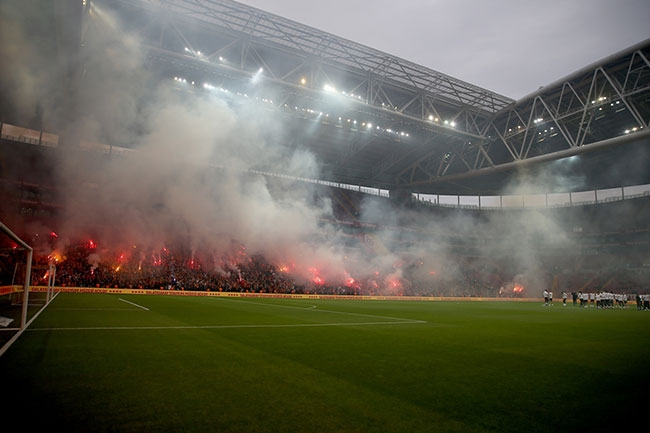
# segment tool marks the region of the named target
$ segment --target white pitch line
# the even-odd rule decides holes
[[[48,310],[55,311],[134,311],[134,309],[132,308],[51,308]]]
[[[246,301],[228,298],[217,298],[222,299],[227,301],[245,303],[263,306],[268,306],[288,308],[299,309],[304,310],[309,309],[313,309],[318,312],[349,315],[384,319],[388,319],[405,322],[426,323],[426,321],[422,321],[414,319],[410,319],[397,317],[374,315],[368,314],[339,311],[324,309],[320,309],[315,305],[310,305],[308,308],[283,305],[279,304],[267,304],[258,302],[250,301]]]
[[[121,301],[132,305],[142,309],[145,310],[149,311],[149,309],[145,307],[140,305],[126,300],[121,298],[117,298]]]
[[[427,323],[426,321],[414,320],[412,321],[392,322],[362,322],[340,323],[295,324],[259,324],[237,325],[208,325],[186,326],[161,326],[155,327],[151,326],[133,327],[94,327],[64,328],[30,328],[26,331],[77,331],[100,330],[163,330],[168,329],[172,330],[181,329],[226,329],[249,328],[282,328],[305,327],[320,327],[343,326],[365,326],[369,325],[373,326],[382,325],[395,325],[418,324]]]
[[[255,305],[264,306],[278,307],[283,308],[296,309],[303,310],[316,309],[318,306],[311,304],[306,307],[302,307],[292,306],[281,304],[269,304],[257,302],[241,300],[237,299],[216,297],[215,299],[232,302],[251,304]]]
[[[338,314],[366,317],[378,318],[389,319],[403,322],[426,323],[426,321],[405,318],[386,316],[375,315],[358,313],[345,312],[341,311],[329,310],[320,309],[316,311]]]

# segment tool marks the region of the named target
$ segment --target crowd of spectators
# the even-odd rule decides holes
[[[146,259],[134,254],[127,257],[123,254],[102,260],[95,250],[95,246],[87,243],[70,244],[60,255],[44,254],[35,256],[31,275],[33,285],[47,285],[48,267],[52,262],[56,265],[55,285],[68,287],[121,288],[157,290],[214,291],[232,292],[363,295],[486,297],[536,297],[542,292],[526,281],[516,281],[510,273],[493,260],[488,267],[485,260],[457,256],[457,271],[450,275],[432,275],[425,273],[415,264],[406,265],[401,268],[398,276],[376,272],[369,276],[355,276],[339,281],[330,281],[317,275],[306,278],[268,262],[264,257],[240,254],[236,257],[221,257],[218,264],[196,262],[190,254],[174,253],[164,248],[153,259],[150,253]],[[605,287],[614,292],[629,293],[648,293],[648,273],[631,278],[629,273],[618,271],[605,278],[603,273],[595,278],[575,272],[560,282],[567,292]],[[16,253],[13,260],[11,254],[4,259],[0,271],[1,284],[16,284],[20,274],[17,269],[21,262]],[[546,284],[551,281],[553,272],[558,273],[557,268],[547,272]]]
[[[47,285],[49,266],[52,262],[56,266],[55,285],[66,287],[123,288],[154,290],[213,291],[270,293],[311,293],[341,295],[453,296],[497,296],[499,288],[483,280],[474,272],[469,271],[453,278],[439,278],[433,283],[434,278],[422,278],[407,265],[397,273],[394,267],[384,273],[376,271],[364,276],[348,276],[337,281],[315,273],[302,273],[269,263],[263,256],[249,256],[241,253],[219,258],[218,263],[203,263],[188,254],[176,253],[164,249],[153,257],[150,253],[144,259],[135,255],[105,255],[111,259],[101,259],[94,246],[87,243],[70,244],[62,253],[35,255],[32,268],[31,283],[35,285]],[[22,271],[16,267],[24,266],[24,259],[19,251],[4,258],[0,272],[0,284],[21,284]]]

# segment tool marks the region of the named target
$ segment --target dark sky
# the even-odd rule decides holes
[[[650,0],[399,0],[376,0],[370,1],[330,0],[326,2],[309,2],[293,0],[241,0],[240,2],[394,55],[512,98],[518,99],[579,69],[650,38]]]

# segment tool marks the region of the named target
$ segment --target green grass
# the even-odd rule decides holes
[[[446,302],[211,298],[61,293],[0,359],[6,423],[23,420],[27,425],[68,432],[579,432],[625,431],[643,416],[649,390],[650,312],[631,309],[596,310],[561,306],[545,307],[536,302]]]

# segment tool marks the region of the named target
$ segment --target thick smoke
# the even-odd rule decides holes
[[[464,295],[468,292],[498,294],[506,296],[527,294],[532,297],[553,284],[554,276],[549,271],[553,260],[549,255],[549,251],[565,251],[573,244],[567,233],[567,227],[555,219],[553,211],[536,210],[480,211],[446,209],[396,209],[387,202],[376,201],[363,207],[362,219],[369,222],[382,221],[380,235],[385,247],[396,255],[383,256],[389,261],[401,264],[395,269],[396,275],[406,271],[413,284],[430,293],[442,295]]]
[[[315,200],[311,185],[299,183],[284,184],[278,179],[270,179],[247,171],[262,167],[267,171],[315,178],[319,176],[317,160],[310,153],[290,149],[282,144],[290,141],[275,115],[256,100],[205,91],[196,83],[179,83],[170,79],[153,81],[148,75],[136,36],[126,33],[115,19],[104,12],[94,11],[96,31],[87,43],[83,88],[78,109],[81,120],[76,126],[83,141],[126,145],[134,151],[111,154],[108,158],[70,148],[64,152],[59,166],[65,188],[66,218],[60,231],[72,237],[96,236],[113,249],[153,251],[170,246],[187,248],[192,254],[234,255],[244,247],[247,255],[262,254],[272,263],[288,263],[299,272],[318,265],[321,273],[343,274],[341,252],[337,246],[337,230],[321,222],[333,219],[329,200]],[[215,268],[222,266],[221,261],[213,260]]]
[[[248,170],[261,170],[319,179],[319,163],[312,153],[285,145],[291,142],[290,132],[273,112],[255,100],[201,90],[200,83],[183,83],[151,77],[137,37],[125,31],[114,16],[95,8],[92,13],[92,32],[88,32],[80,63],[85,65],[75,106],[76,120],[68,128],[66,135],[79,143],[62,144],[57,169],[65,211],[59,226],[60,242],[94,238],[100,247],[92,260],[100,262],[102,254],[126,251],[140,260],[148,260],[164,247],[183,248],[212,270],[230,273],[245,250],[245,256],[262,255],[271,263],[305,279],[313,278],[315,271],[326,280],[343,281],[350,276],[375,283],[379,292],[398,293],[407,276],[426,293],[461,294],[461,289],[452,282],[472,279],[468,270],[483,276],[492,272],[495,260],[460,261],[457,257],[510,258],[512,279],[493,282],[507,291],[518,285],[532,285],[534,291],[550,282],[540,263],[538,242],[559,248],[567,242],[562,229],[546,214],[529,212],[523,220],[520,213],[473,214],[469,213],[445,214],[437,218],[429,212],[396,208],[387,200],[365,199],[359,212],[359,222],[379,226],[362,241],[373,253],[345,247],[351,236],[335,225],[331,200],[316,192],[314,185],[258,175]],[[60,89],[32,64],[17,64],[12,77],[2,77],[4,86],[13,86],[12,103],[21,102],[25,113],[40,105],[45,119],[66,118],[59,113]],[[29,53],[34,47],[22,29],[11,27],[3,57],[19,58],[18,52]],[[78,150],[78,145],[91,148],[96,144],[114,145],[109,154]],[[522,177],[515,182],[518,192],[540,179]]]
[[[46,110],[45,105],[52,107],[61,94],[56,85],[58,76],[55,51],[50,49],[52,38],[38,29],[46,27],[46,17],[39,13],[39,4],[35,2],[1,2],[0,7],[0,58],[3,66],[0,70],[0,90],[3,113],[13,113],[12,119],[33,119]],[[8,120],[5,115],[4,121]]]

